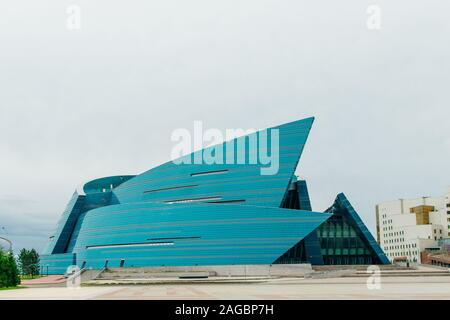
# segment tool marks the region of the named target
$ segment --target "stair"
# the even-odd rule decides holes
[[[160,268],[110,268],[112,269],[107,269],[98,276],[95,280],[131,280],[160,279],[203,279],[207,278],[211,276],[216,276],[216,273],[213,271],[194,271],[164,270]]]
[[[450,269],[425,265],[418,265],[411,267],[405,267],[393,265],[378,265],[379,271],[379,275],[382,277],[427,277],[446,276],[450,276]],[[374,274],[373,272],[367,272],[369,265],[343,265],[339,266],[331,265],[327,265],[323,266],[313,266],[314,272],[305,278],[327,278],[350,277],[368,277]]]
[[[450,272],[447,270],[431,270],[427,271],[421,270],[381,270],[379,274],[383,277],[412,277],[443,276],[450,276]],[[374,273],[368,273],[364,271],[357,271],[356,273],[351,276],[356,277],[367,277],[373,274]]]

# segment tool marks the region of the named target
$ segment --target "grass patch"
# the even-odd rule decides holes
[[[19,289],[23,289],[26,287],[22,286],[18,286],[14,287],[0,287],[0,291],[13,290]]]

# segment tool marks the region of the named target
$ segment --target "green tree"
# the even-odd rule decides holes
[[[35,249],[29,250],[28,250],[24,248],[20,251],[18,259],[21,272],[24,275],[31,275],[32,277],[39,274],[39,255],[36,251]]]
[[[7,253],[0,249],[0,287],[14,287],[20,284],[19,272],[15,259],[11,251]]]
[[[34,275],[39,275],[40,267],[40,260],[39,255],[35,249],[32,249],[30,252],[31,259],[32,263],[30,267],[31,273],[34,277]]]

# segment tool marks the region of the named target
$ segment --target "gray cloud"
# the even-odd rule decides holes
[[[169,159],[171,147],[170,134],[176,127],[192,128],[193,120],[203,120],[205,127],[228,128],[267,127],[313,115],[316,120],[297,172],[308,181],[315,210],[324,210],[339,192],[344,191],[373,231],[374,227],[374,206],[377,202],[396,198],[441,194],[450,183],[448,164],[450,160],[449,91],[450,76],[449,3],[442,1],[430,0],[425,7],[422,1],[377,1],[382,10],[382,30],[370,32],[365,26],[368,1],[321,1],[319,5],[306,1],[220,1],[208,0],[180,1],[142,1],[120,2],[83,0],[67,2],[20,0],[1,4],[0,17],[0,178],[0,225],[6,225],[17,247],[42,247],[76,186],[84,181],[101,176],[139,173]],[[65,26],[66,8],[68,4],[78,4],[82,10],[82,30],[69,32]]]

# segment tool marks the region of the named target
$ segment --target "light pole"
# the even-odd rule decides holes
[[[9,248],[9,252],[13,253],[12,252],[12,243],[9,239],[2,237],[0,237],[0,239],[4,240],[4,241],[8,242],[10,247]]]

